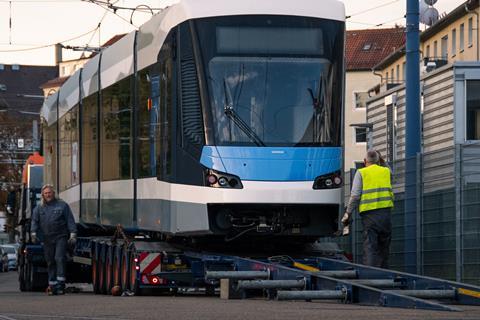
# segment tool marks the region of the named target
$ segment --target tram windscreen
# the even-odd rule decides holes
[[[344,29],[343,22],[311,18],[280,16],[235,16],[197,20],[196,28],[206,75],[215,145],[305,146],[340,146],[341,115],[343,88],[343,45]]]

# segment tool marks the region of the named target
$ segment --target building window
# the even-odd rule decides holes
[[[12,71],[18,71],[20,68],[21,67],[17,64],[13,64],[11,67]]]
[[[5,69],[5,65],[4,64],[0,64],[0,70],[4,70]]]
[[[396,66],[396,82],[399,83],[400,81],[400,66],[398,63]]]
[[[402,73],[403,81],[407,80],[406,79],[406,63],[405,60],[402,64]]]
[[[433,48],[433,57],[434,59],[438,59],[438,45],[437,41],[434,41]]]
[[[367,128],[354,128],[355,130],[355,142],[358,143],[366,143],[367,141]]]
[[[459,49],[461,53],[464,49],[464,26],[463,22],[460,26],[459,43]]]
[[[480,80],[473,80],[467,81],[466,104],[466,140],[480,140]]]
[[[371,49],[372,45],[371,43],[365,43],[362,49],[362,50],[367,51]]]
[[[441,40],[441,58],[445,60],[447,59],[448,55],[448,36],[443,36]]]
[[[456,54],[456,29],[453,29],[452,32],[452,40],[451,38],[452,51],[451,49],[452,56]]]
[[[388,83],[389,81],[389,74],[390,73],[386,72],[386,75],[385,80],[386,78],[385,82]]]
[[[468,23],[468,45],[471,46],[473,42],[473,18],[469,18]]]
[[[430,58],[430,45],[427,45],[426,48],[425,56],[426,58]]]
[[[394,75],[394,70],[392,67],[391,72],[391,81],[393,84],[395,76]]]
[[[369,97],[368,92],[356,92],[354,93],[355,103],[355,108],[359,109],[364,108],[366,108],[366,101]]]

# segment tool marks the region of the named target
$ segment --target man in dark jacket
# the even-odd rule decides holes
[[[41,190],[42,199],[41,204],[35,208],[32,216],[31,229],[31,237],[33,242],[37,242],[37,233],[40,232],[43,236],[45,256],[48,268],[49,286],[47,290],[47,294],[64,294],[65,282],[67,243],[74,243],[76,239],[76,233],[77,231],[75,221],[69,205],[63,201],[56,198],[53,186],[49,185],[44,185]]]

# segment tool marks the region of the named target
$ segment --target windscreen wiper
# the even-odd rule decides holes
[[[238,115],[234,109],[234,104],[231,91],[229,87],[226,79],[224,77],[224,90],[226,98],[226,103],[224,107],[224,112],[237,126],[239,128],[258,146],[266,146],[265,144],[251,127]]]

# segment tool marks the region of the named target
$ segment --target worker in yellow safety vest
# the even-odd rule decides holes
[[[377,267],[388,268],[388,262],[389,250],[391,239],[391,211],[393,207],[393,195],[391,183],[391,173],[388,167],[380,165],[381,159],[379,153],[374,150],[369,150],[364,160],[365,167],[357,171],[353,180],[350,199],[342,220],[344,227],[350,224],[353,210],[358,207],[363,227],[363,264]]]

